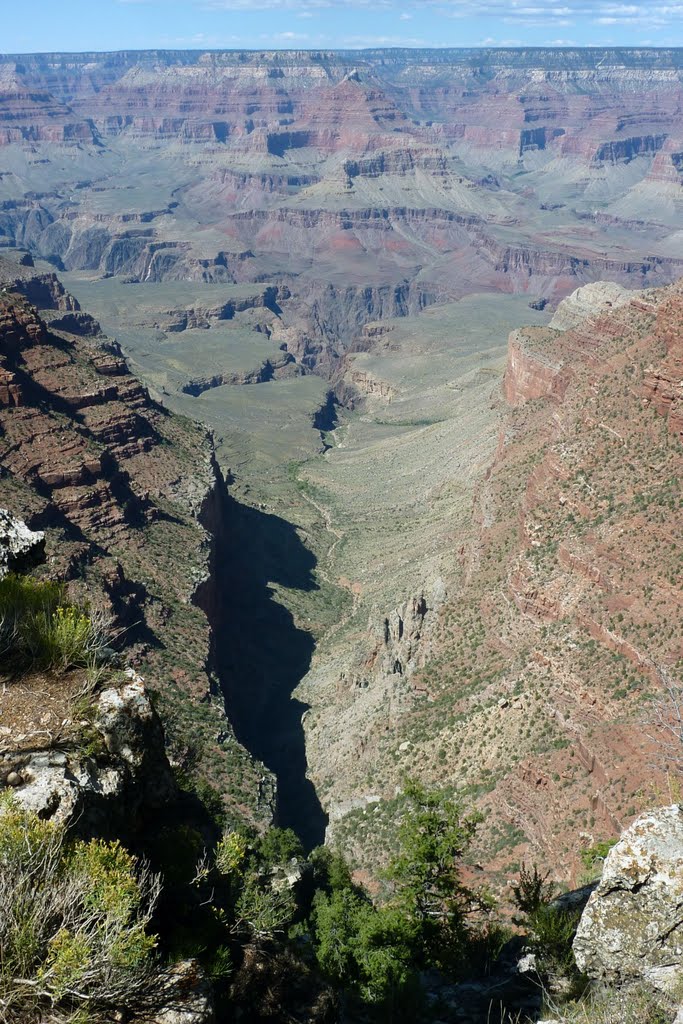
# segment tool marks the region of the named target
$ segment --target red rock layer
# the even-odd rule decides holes
[[[666,289],[637,293],[622,306],[596,315],[568,331],[522,329],[512,333],[504,390],[513,408],[504,414],[498,453],[482,488],[478,536],[460,550],[464,576],[455,597],[444,608],[443,623],[432,643],[436,657],[414,681],[434,704],[412,713],[431,749],[455,752],[431,766],[441,777],[488,790],[478,801],[485,813],[479,857],[493,868],[514,873],[513,863],[533,859],[555,867],[559,878],[580,870],[579,849],[616,834],[643,808],[667,793],[666,765],[658,762],[656,736],[647,723],[649,697],[663,694],[668,681],[683,686],[683,451],[681,427],[683,364],[683,283]],[[444,723],[450,714],[458,724],[452,733]],[[500,828],[510,830],[510,840],[502,842]]]

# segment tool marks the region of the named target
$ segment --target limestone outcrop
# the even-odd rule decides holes
[[[166,755],[163,729],[140,677],[131,669],[124,674],[117,673],[111,683],[94,697],[87,719],[66,721],[60,734],[38,740],[5,726],[0,737],[0,788],[11,787],[18,802],[41,817],[67,822],[87,834],[109,833],[113,830],[128,834],[141,813],[147,814],[165,805],[178,794]]]
[[[620,983],[642,979],[668,992],[673,989],[683,966],[683,806],[672,805],[640,816],[623,834],[606,859],[601,880],[591,896],[585,909],[574,941],[574,952],[579,968],[592,977]]]
[[[8,510],[0,508],[0,580],[9,572],[25,572],[42,561],[44,557],[45,538],[43,533],[29,530],[25,523],[11,514]]]
[[[576,327],[588,318],[595,318],[621,306],[628,302],[633,297],[629,290],[614,282],[604,281],[589,284],[577,289],[560,302],[550,322],[550,327],[559,330],[569,330]]]

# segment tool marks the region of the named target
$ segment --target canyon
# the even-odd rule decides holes
[[[61,543],[46,570],[107,595],[154,691],[179,764],[188,748],[233,815],[294,826],[307,844],[336,843],[371,877],[390,847],[407,774],[448,787],[486,814],[474,858],[500,884],[525,857],[577,878],[580,848],[617,835],[668,783],[642,725],[649,695],[680,675],[681,481],[683,277],[683,52],[678,50],[501,50],[151,53],[0,55],[0,421],[0,502]]]

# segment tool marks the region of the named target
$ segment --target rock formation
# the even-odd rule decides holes
[[[683,931],[681,879],[683,872],[683,809],[677,804],[641,815],[626,831],[607,856],[601,879],[584,910],[574,942],[574,952],[579,969],[593,978],[620,983],[643,980],[672,993],[676,990],[683,964]]]
[[[294,300],[286,305],[287,324],[323,343],[320,363],[325,369],[366,322],[474,292],[495,290],[555,299],[590,281],[610,280],[632,287],[669,283],[683,268],[676,235],[681,219],[680,55],[674,50],[458,50],[214,53],[188,52],[4,56],[0,64],[0,145],[13,156],[0,180],[0,243],[25,247],[70,272],[142,282],[285,282]],[[67,152],[71,173],[53,167],[54,155]],[[149,153],[154,155],[153,183],[148,179]],[[126,181],[118,171],[125,159]]]
[[[9,572],[24,573],[44,560],[45,542],[44,533],[29,530],[25,523],[11,514],[8,510],[0,508],[0,580]]]
[[[138,681],[119,679],[95,695],[89,736],[84,738],[84,723],[76,719],[64,720],[57,735],[44,729],[28,732],[5,726],[0,737],[0,784],[11,787],[18,802],[44,819],[53,818],[73,826],[82,834],[134,836],[140,822],[177,798],[177,791],[166,755],[162,727],[138,676]],[[11,709],[7,708],[2,721],[12,721]],[[26,719],[22,719],[21,729],[27,729]]]
[[[466,800],[475,799],[485,815],[479,856],[504,879],[517,861],[535,859],[566,877],[568,863],[578,875],[580,847],[618,834],[639,812],[651,787],[664,784],[641,724],[643,700],[681,671],[678,582],[682,542],[678,514],[682,465],[676,381],[683,316],[680,285],[637,293],[589,286],[559,310],[558,317],[571,315],[572,328],[534,327],[512,331],[504,385],[509,407],[499,406],[499,446],[477,486],[473,522],[451,530],[450,562],[442,561],[447,596],[429,622],[420,623],[419,663],[409,676],[389,675],[383,653],[394,654],[403,614],[387,615],[386,642],[372,646],[348,630],[342,635],[355,654],[344,654],[341,635],[324,642],[300,694],[312,705],[305,719],[309,768],[330,814],[334,836],[367,864],[377,835],[389,828],[403,773],[454,786]],[[409,327],[394,326],[377,337],[375,350],[348,361],[386,373],[395,390],[390,402],[378,394],[367,399],[380,422],[396,413],[409,384],[393,372],[392,357],[400,362],[401,339],[409,329],[423,345],[434,309]],[[400,456],[384,476],[394,512],[415,443],[421,439],[422,475],[427,474],[429,448],[445,424],[402,427]],[[327,452],[330,470],[311,470],[308,479],[333,488],[330,506],[357,485],[360,450]],[[423,533],[431,528],[431,507],[424,495],[419,522]],[[373,576],[358,565],[348,578],[373,585]],[[392,534],[386,534],[379,572],[386,573]],[[468,437],[462,426],[452,443],[461,446]],[[414,564],[404,556],[400,562],[405,578]],[[343,550],[338,572],[352,560]],[[422,494],[420,477],[411,493]]]
[[[233,803],[257,792],[261,818],[271,813],[270,776],[243,765],[216,691],[225,684],[252,747],[283,721],[296,744],[263,742],[277,761],[309,772],[329,813],[393,801],[403,772],[447,782],[501,823],[484,838],[499,871],[532,853],[564,863],[571,855],[568,816],[575,815],[586,838],[612,835],[637,812],[650,761],[634,721],[638,698],[679,666],[681,651],[667,621],[679,608],[677,581],[681,414],[680,288],[656,290],[681,275],[681,57],[677,50],[568,50],[323,53],[171,53],[5,56],[0,63],[0,141],[9,158],[0,178],[0,244],[23,249],[22,264],[2,271],[0,389],[3,459],[0,498],[58,543],[53,568],[82,590],[105,593],[162,701],[175,757],[183,759],[182,735],[195,735],[220,790],[234,785],[228,764],[246,779]],[[558,311],[512,333],[504,389],[510,408],[493,410],[499,358],[479,335],[477,361],[465,374],[456,368],[461,303],[476,293],[482,311],[491,294],[547,310],[584,284]],[[219,553],[229,510],[216,460],[233,469],[246,502],[240,552]],[[348,435],[335,432],[328,396],[360,412]],[[241,651],[218,658],[201,606],[222,638],[241,635]],[[97,318],[85,314],[38,258],[48,259]],[[404,344],[395,317],[413,325],[403,370],[390,357]],[[354,447],[362,424],[386,447]],[[220,452],[192,423],[198,417],[214,426]],[[320,464],[298,473],[323,445],[314,424],[327,436]],[[448,306],[438,346],[428,328]],[[454,368],[447,381],[429,365],[432,356]],[[363,456],[378,451],[383,465],[368,472]],[[441,580],[444,599],[430,601],[429,584]],[[170,417],[154,398],[188,416]]]

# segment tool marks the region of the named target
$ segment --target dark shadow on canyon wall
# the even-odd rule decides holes
[[[281,518],[244,505],[229,496],[223,501],[222,527],[218,532],[216,592],[220,609],[214,623],[216,664],[222,683],[228,715],[240,742],[276,775],[278,784],[277,826],[295,829],[307,849],[323,843],[327,820],[311,782],[306,779],[306,759],[302,716],[308,706],[290,696],[310,666],[315,641],[309,633],[296,627],[291,614],[273,599],[271,583],[306,591],[318,589],[313,574],[316,558],[302,543],[292,524]]]

